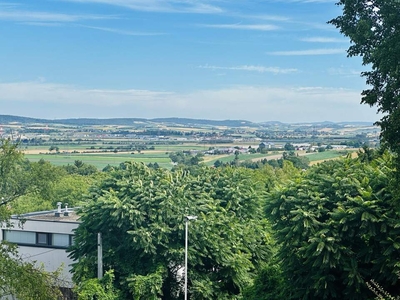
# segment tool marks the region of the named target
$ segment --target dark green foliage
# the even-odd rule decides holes
[[[267,215],[271,220],[280,248],[279,256],[294,299],[372,299],[373,295],[365,285],[368,280],[375,279],[388,289],[399,287],[398,276],[400,256],[400,229],[398,225],[399,213],[393,205],[392,196],[389,189],[393,173],[389,154],[374,160],[368,164],[357,160],[345,159],[329,161],[312,168],[296,179],[277,188],[269,197],[267,205]]]
[[[366,82],[370,88],[363,91],[361,102],[372,106],[376,106],[379,112],[384,113],[381,119],[378,123],[382,129],[382,138],[396,153],[400,153],[400,77],[400,2],[397,0],[376,0],[372,1],[360,0],[339,0],[337,4],[343,7],[343,14],[329,22],[339,28],[341,33],[350,38],[352,44],[348,50],[348,56],[358,56],[362,57],[363,65],[366,65],[372,69],[361,74],[366,78]]]
[[[51,300],[56,299],[59,294],[58,289],[53,287],[57,284],[58,273],[49,273],[45,272],[39,268],[33,263],[24,262],[17,252],[15,246],[2,241],[0,244],[0,298],[13,295],[22,300]],[[0,223],[4,226],[10,226],[9,221],[11,214],[11,205],[20,197],[27,193],[31,186],[26,168],[28,164],[23,159],[23,155],[18,149],[18,144],[8,139],[0,141]]]
[[[5,242],[0,242],[0,297],[8,297],[15,296],[19,299],[24,300],[53,300],[60,296],[60,292],[56,286],[59,284],[58,277],[58,272],[50,273],[45,272],[39,268],[34,263],[30,263],[23,261],[16,251],[16,247]]]
[[[42,159],[37,162],[30,163],[27,167],[27,172],[26,176],[29,181],[30,188],[30,192],[35,193],[37,196],[50,202],[57,197],[53,190],[54,185],[57,182],[67,175],[67,174],[63,168],[52,165],[50,162],[49,162]]]
[[[306,156],[302,156],[296,155],[294,151],[289,151],[291,152],[283,152],[282,159],[283,160],[289,161],[294,164],[293,165],[293,166],[299,169],[307,169],[309,166],[309,160]],[[282,163],[283,162],[278,163],[281,165]]]
[[[0,206],[3,206],[9,203],[25,193],[28,188],[28,185],[25,178],[23,178],[23,173],[24,165],[22,152],[18,151],[18,144],[9,139],[0,139]]]
[[[248,300],[284,300],[288,298],[288,287],[285,281],[281,270],[279,264],[267,264],[259,273],[252,286],[246,289],[243,295],[243,299]]]
[[[288,143],[287,142],[284,146],[284,150],[287,151],[294,151],[295,149],[296,148],[292,145],[294,144]]]
[[[180,151],[178,152],[170,153],[169,156],[172,162],[178,165],[195,166],[199,165],[204,159],[203,160],[204,154],[200,152],[196,153],[198,154],[193,155],[187,152]]]
[[[97,168],[95,166],[88,164],[84,163],[80,160],[75,160],[74,165],[70,165],[64,166],[62,167],[70,174],[76,174],[86,176],[94,174],[98,172]]]
[[[113,285],[115,278],[113,271],[109,269],[104,275],[102,279],[93,278],[85,281],[79,282],[74,289],[77,295],[79,300],[91,300],[95,299],[108,300],[121,300],[123,299],[119,291],[115,289]]]
[[[261,200],[263,184],[253,181],[251,170],[230,168],[218,169],[202,167],[195,177],[181,169],[174,172],[162,169],[152,169],[138,163],[126,163],[119,170],[111,172],[109,177],[96,187],[92,189],[90,202],[82,209],[81,216],[82,224],[76,232],[75,243],[70,256],[79,260],[74,266],[74,276],[76,283],[95,277],[97,248],[96,234],[100,231],[103,235],[104,263],[105,269],[114,269],[116,287],[122,291],[124,299],[181,299],[183,291],[183,278],[177,274],[184,264],[184,216],[189,215],[197,215],[198,219],[189,224],[189,294],[191,299],[237,299],[244,288],[252,282],[252,275],[262,261],[268,261],[270,250],[270,236],[266,222],[263,218]]]

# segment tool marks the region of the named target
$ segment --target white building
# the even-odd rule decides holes
[[[42,265],[46,271],[54,271],[62,267],[61,279],[65,283],[65,287],[72,287],[71,263],[74,262],[68,256],[67,249],[73,242],[74,231],[79,225],[78,217],[72,209],[65,209],[61,212],[61,205],[58,210],[35,212],[17,216],[12,216],[11,221],[12,226],[10,228],[3,226],[0,235],[1,240],[5,240],[14,243],[18,245],[18,251],[24,260],[31,261],[36,261],[37,264]]]

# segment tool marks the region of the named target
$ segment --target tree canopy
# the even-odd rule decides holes
[[[55,299],[61,294],[57,287],[58,272],[48,273],[39,268],[34,262],[26,262],[19,256],[15,246],[1,240],[0,247],[0,298],[12,296],[22,300],[46,300]],[[23,156],[18,149],[18,144],[9,139],[0,139],[0,224],[10,226],[9,221],[11,214],[11,209],[10,204],[23,195],[29,190],[30,184],[25,172]]]
[[[288,281],[293,299],[372,299],[373,295],[367,288],[366,282],[373,279],[389,290],[399,287],[398,277],[400,253],[400,246],[398,222],[399,214],[393,205],[390,183],[393,173],[390,155],[386,154],[368,163],[348,158],[334,161],[328,161],[310,169],[288,183],[278,186],[270,195],[267,204],[267,215],[270,219],[279,247],[279,255],[284,273]]]
[[[343,14],[329,22],[339,28],[341,33],[350,38],[351,44],[348,50],[348,56],[358,56],[362,57],[362,63],[372,69],[361,74],[366,78],[366,83],[370,88],[363,91],[361,102],[373,106],[377,106],[379,112],[384,113],[381,119],[378,123],[382,129],[382,138],[396,153],[400,154],[400,49],[400,1],[396,0],[339,0],[337,4],[343,7]]]
[[[96,233],[101,232],[103,236],[103,254],[104,268],[114,270],[116,287],[122,291],[124,299],[181,299],[183,292],[182,268],[184,264],[184,216],[189,215],[196,215],[199,219],[190,223],[188,260],[189,292],[192,299],[238,299],[241,292],[252,280],[253,275],[262,264],[269,259],[271,238],[266,221],[263,217],[261,201],[264,184],[254,181],[251,175],[252,170],[232,168],[217,169],[204,167],[195,176],[183,170],[173,172],[163,169],[153,169],[134,162],[124,164],[121,169],[109,172],[110,176],[100,184],[92,188],[88,204],[83,207],[81,213],[81,226],[77,229],[71,255],[77,262],[73,268],[75,282],[79,283],[95,277],[97,248]]]

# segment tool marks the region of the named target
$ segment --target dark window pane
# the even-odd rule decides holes
[[[47,245],[48,243],[48,234],[44,233],[37,233],[37,244]]]

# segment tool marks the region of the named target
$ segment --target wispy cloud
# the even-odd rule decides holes
[[[84,3],[95,3],[111,5],[124,7],[129,9],[141,11],[156,12],[185,13],[219,13],[223,12],[223,9],[217,6],[209,4],[205,1],[189,0],[64,0],[64,1]]]
[[[306,38],[301,38],[299,39],[300,41],[318,43],[343,43],[348,42],[347,40],[343,39],[336,38],[322,37],[308,37]]]
[[[98,30],[107,32],[114,33],[122,35],[135,36],[152,36],[165,35],[165,33],[149,32],[144,32],[134,31],[124,30],[112,28],[104,27],[88,26],[84,25],[80,25],[81,27]]]
[[[34,103],[38,101],[42,101],[50,103],[55,103],[60,102],[68,104],[77,104],[81,103],[90,104],[96,104],[103,106],[113,106],[128,103],[133,99],[140,101],[145,101],[149,99],[155,100],[159,97],[165,97],[172,93],[157,92],[145,90],[132,89],[124,90],[90,89],[84,89],[71,85],[57,84],[44,82],[42,79],[36,80],[38,81],[10,83],[0,83],[0,93],[4,92],[0,98],[2,100],[7,99],[17,101],[26,101]]]
[[[56,27],[64,25],[62,24],[64,23],[54,22],[20,22],[20,24],[33,26],[46,27]]]
[[[244,18],[249,19],[260,20],[267,21],[286,22],[291,21],[292,19],[286,16],[278,15],[271,15],[259,14],[261,15],[253,14],[232,14],[232,16]]]
[[[91,15],[68,14],[47,12],[39,11],[33,11],[21,10],[13,8],[8,8],[0,11],[0,20],[12,21],[29,23],[30,22],[38,22],[42,23],[49,22],[57,22],[61,23],[70,22],[75,22],[85,20],[92,20],[107,19],[116,18],[111,16]]]
[[[303,3],[335,3],[338,1],[336,0],[276,0],[279,2],[287,2],[292,3],[296,2]]]
[[[349,69],[344,67],[339,67],[335,68],[329,68],[327,71],[328,74],[331,75],[347,77],[358,77],[361,75],[362,71],[360,70]]]
[[[285,74],[294,73],[298,72],[298,70],[294,68],[290,68],[268,67],[256,65],[245,65],[229,67],[217,66],[207,65],[209,64],[205,65],[202,65],[198,67],[203,69],[220,70],[227,70],[242,71],[246,71],[264,73]]]
[[[276,120],[288,122],[320,121],[324,120],[337,121],[373,121],[378,119],[375,109],[359,105],[361,91],[336,88],[320,87],[296,87],[286,86],[280,87],[258,86],[233,86],[219,89],[199,90],[186,93],[128,89],[127,90],[87,89],[76,86],[38,82],[29,82],[0,83],[0,104],[3,108],[2,113],[44,118],[80,118],[89,117],[100,118],[123,117],[142,117],[146,118],[163,117],[178,117],[218,119],[246,119],[252,121],[263,121]],[[321,105],[321,99],[324,99],[324,105]]]
[[[275,26],[277,25],[263,24],[201,24],[203,25],[199,25],[199,26],[211,28],[227,29],[242,30],[246,30],[265,31],[270,31],[277,30],[281,27]]]
[[[303,50],[283,51],[268,52],[266,53],[270,55],[285,56],[299,56],[320,55],[325,55],[340,54],[344,54],[346,53],[346,49],[340,48],[326,48],[322,49],[313,49]]]

